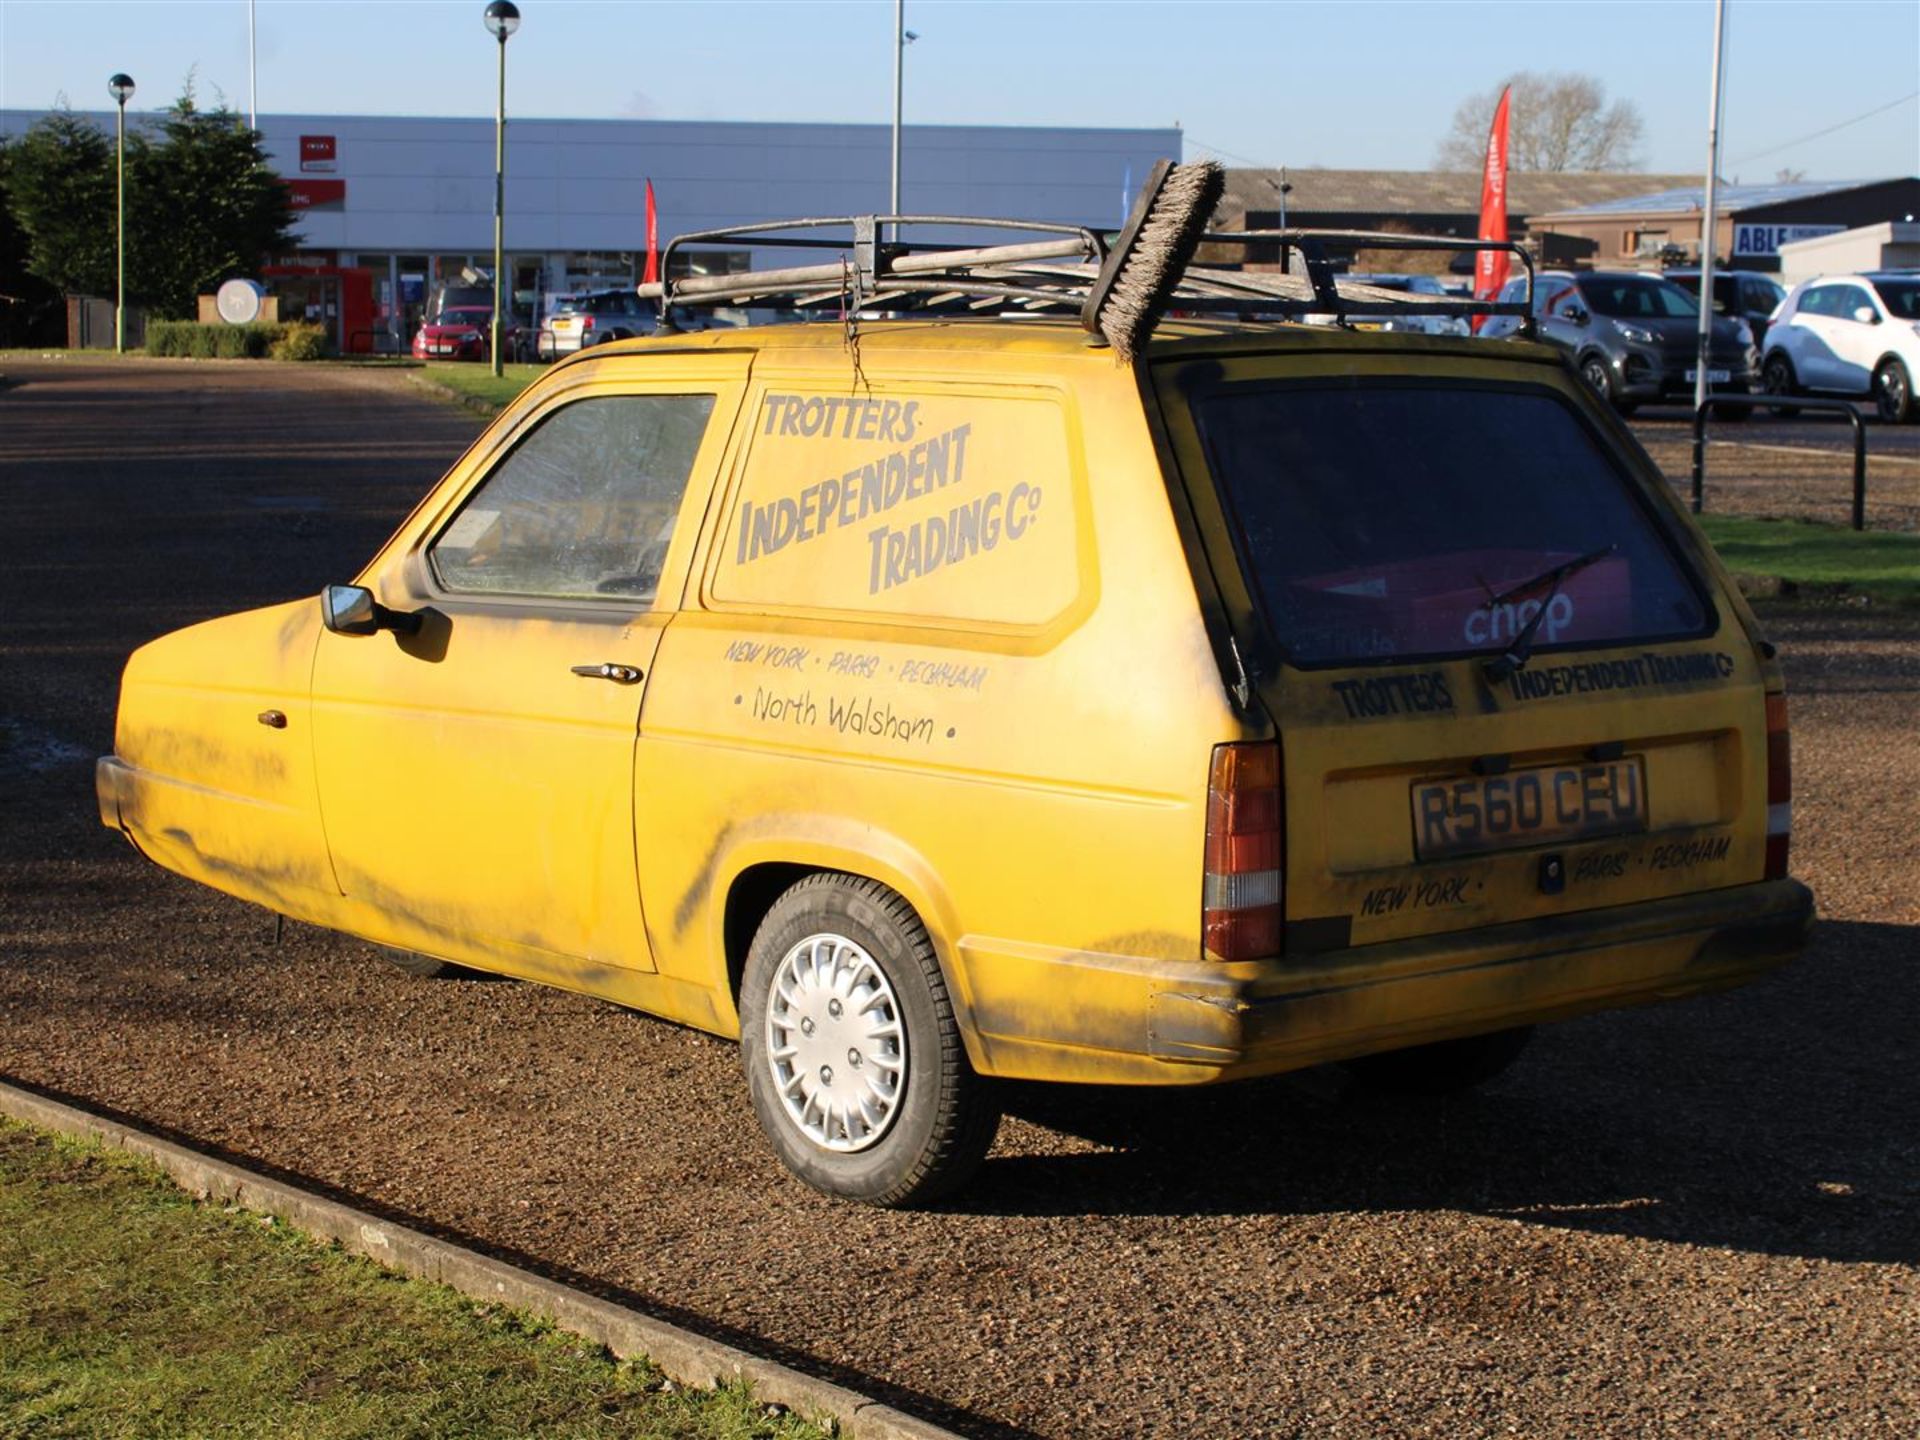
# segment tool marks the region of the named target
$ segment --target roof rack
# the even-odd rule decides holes
[[[638,286],[640,297],[659,301],[662,328],[672,329],[674,307],[784,302],[803,307],[834,301],[845,316],[874,312],[1038,314],[1077,310],[1089,331],[1099,334],[1096,318],[1132,247],[1146,208],[1141,204],[1115,240],[1088,227],[1009,219],[916,215],[877,215],[799,218],[675,236],[662,255],[663,272],[682,246],[723,243],[834,252],[834,258],[815,263],[722,275],[691,276]],[[1178,269],[1163,297],[1165,309],[1184,315],[1216,315],[1242,319],[1325,317],[1337,325],[1368,318],[1512,316],[1531,337],[1534,266],[1528,251],[1514,242],[1340,230],[1267,229],[1198,233],[1202,245],[1278,246],[1282,270],[1261,271],[1188,263]],[[1328,251],[1361,248],[1435,252],[1502,251],[1518,258],[1527,280],[1524,298],[1513,300],[1421,296],[1336,276]],[[1014,231],[1045,238],[982,246],[901,237],[936,227]],[[1289,273],[1294,250],[1304,262],[1305,276]]]

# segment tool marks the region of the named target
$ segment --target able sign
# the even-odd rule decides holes
[[[1846,227],[1835,224],[1792,225],[1788,224],[1741,224],[1734,227],[1733,255],[1737,257],[1775,256],[1782,244],[1838,233]]]

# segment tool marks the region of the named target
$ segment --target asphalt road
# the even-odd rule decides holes
[[[834,1205],[787,1179],[758,1139],[732,1047],[600,1003],[517,983],[410,981],[356,941],[293,925],[276,945],[271,916],[161,872],[96,823],[90,762],[109,745],[118,665],[145,638],[202,617],[302,594],[349,575],[475,432],[474,417],[415,397],[397,380],[239,363],[26,361],[0,356],[0,531],[0,1073],[290,1174],[607,1291],[984,1436],[1911,1436],[1920,1430],[1920,1065],[1920,616],[1846,607],[1769,610],[1794,686],[1797,870],[1820,894],[1824,920],[1803,962],[1733,995],[1562,1024],[1481,1096],[1441,1105],[1365,1100],[1329,1071],[1198,1095],[1023,1091],[979,1182],[948,1210],[903,1216]]]

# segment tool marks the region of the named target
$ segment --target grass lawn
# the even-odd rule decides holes
[[[194,1202],[156,1170],[130,1158],[0,1121],[0,1435],[36,1437],[235,1436],[360,1437],[684,1437],[688,1440],[826,1440],[827,1431],[756,1403],[739,1387],[709,1393],[672,1387],[647,1365],[614,1362],[595,1346],[511,1311],[474,1304],[448,1288],[404,1279],[254,1214]]]
[[[493,377],[489,364],[442,362],[427,362],[423,374],[428,382],[497,407],[504,407],[550,367],[536,364],[512,364],[503,366],[504,374],[498,378]]]
[[[1705,514],[1698,518],[1727,566],[1738,574],[1775,578],[1801,588],[1844,590],[1893,604],[1920,604],[1920,534],[1879,531],[1855,532],[1843,526],[1799,521]]]

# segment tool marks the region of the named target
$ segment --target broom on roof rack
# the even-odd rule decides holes
[[[1085,329],[1131,361],[1169,309],[1246,320],[1324,316],[1344,325],[1355,318],[1411,315],[1516,317],[1524,334],[1531,334],[1532,259],[1521,246],[1505,242],[1350,231],[1290,230],[1211,232],[1205,228],[1220,197],[1225,176],[1214,162],[1177,165],[1162,161],[1148,178],[1123,229],[1113,241],[1089,227],[1016,220],[945,216],[866,216],[802,218],[675,236],[662,253],[662,271],[671,276],[674,252],[695,243],[749,243],[761,247],[834,252],[823,262],[721,275],[692,275],[637,286],[640,297],[659,301],[662,328],[671,330],[676,306],[839,303],[853,317],[870,310],[939,314],[1077,312]],[[1363,248],[1441,251],[1505,250],[1519,258],[1528,278],[1524,298],[1506,301],[1424,296],[1348,282],[1335,274],[1328,251]],[[1200,243],[1277,247],[1284,271],[1294,250],[1305,260],[1306,276],[1193,264]],[[990,245],[958,243],[953,237],[984,230],[1043,237]],[[941,231],[940,238],[901,239],[901,235]]]

